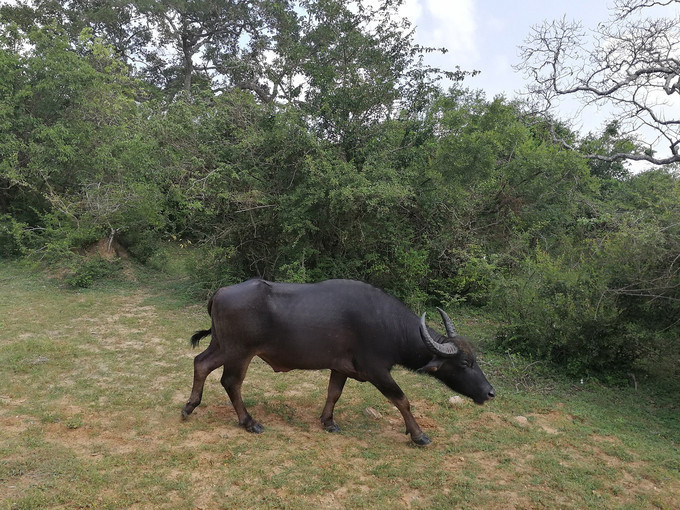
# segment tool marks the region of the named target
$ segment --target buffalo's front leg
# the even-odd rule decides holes
[[[347,378],[348,377],[332,369],[329,382],[327,399],[322,413],[320,419],[325,430],[329,432],[339,432],[340,429],[333,419],[334,407],[342,393]]]
[[[206,350],[194,358],[194,377],[192,391],[189,399],[182,409],[182,416],[185,420],[201,402],[205,380],[210,373],[224,363],[224,358],[217,346],[216,342],[212,341]]]
[[[380,390],[382,394],[390,400],[395,405],[402,415],[406,426],[406,433],[410,435],[413,442],[422,446],[429,444],[431,441],[427,435],[422,431],[412,414],[409,401],[401,389],[388,372],[369,381]]]
[[[221,383],[226,391],[238,416],[239,424],[249,432],[261,434],[265,429],[260,423],[254,420],[247,410],[243,402],[241,392],[242,383],[245,377],[250,358],[241,360],[226,362],[221,380]]]

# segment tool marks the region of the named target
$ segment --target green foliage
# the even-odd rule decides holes
[[[634,207],[630,211],[620,210],[616,215],[604,214],[599,221],[583,220],[559,254],[550,254],[539,249],[520,261],[519,270],[500,280],[494,294],[494,301],[499,307],[508,325],[500,334],[502,346],[549,359],[566,367],[570,372],[582,374],[590,369],[600,373],[625,371],[638,366],[641,360],[662,359],[670,343],[677,345],[680,312],[678,288],[680,272],[676,266],[680,246],[678,242],[678,181],[668,172],[648,172],[622,183],[620,191],[625,200],[619,205],[630,207],[636,196],[650,202],[647,207]]]
[[[516,274],[504,279],[500,279],[494,291],[494,303],[499,309],[507,325],[500,330],[498,339],[502,348],[549,360],[565,368],[570,374],[581,375],[588,369],[628,369],[636,354],[635,346],[628,343],[617,326],[618,310],[601,301],[603,289],[597,288],[598,280],[583,265],[572,265],[562,258],[554,258],[542,251],[537,251],[534,256],[525,258]]]
[[[73,260],[70,266],[70,272],[66,275],[65,280],[69,285],[78,288],[86,288],[90,287],[96,282],[110,277],[120,270],[120,261],[109,261],[100,257],[84,257],[76,256]]]
[[[497,262],[498,257],[494,255],[486,256],[479,247],[473,245],[468,248],[467,253],[461,255],[465,258],[462,258],[456,275],[450,278],[443,286],[447,291],[436,291],[442,298],[443,303],[451,305],[458,301],[465,301],[476,306],[482,306],[487,304],[490,292],[503,269]]]
[[[640,150],[633,141],[620,135],[620,128],[618,122],[614,121],[607,125],[600,136],[589,134],[582,142],[580,146],[580,151],[585,154],[596,154],[602,156],[610,156],[614,154],[625,153],[632,153]],[[610,162],[597,159],[590,159],[589,164],[592,174],[604,179],[622,179],[628,176],[629,172],[623,161],[618,161]]]
[[[444,75],[455,80],[461,80],[467,74],[460,71],[448,73],[425,66],[421,58],[423,53],[435,50],[417,46],[414,42],[410,22],[397,16],[398,2],[385,1],[374,4],[360,0],[341,2],[334,0],[307,0],[301,2],[306,14],[301,20],[301,37],[294,54],[300,61],[298,72],[302,72],[305,79],[304,98],[299,100],[301,110],[307,116],[310,127],[322,137],[335,145],[346,161],[354,162],[359,169],[371,154],[365,148],[375,136],[379,136],[385,120],[401,116],[405,111],[418,112],[437,89],[433,84]]]
[[[30,53],[18,56],[15,65],[24,72],[13,84],[7,99],[14,107],[12,121],[5,126],[9,142],[1,145],[8,158],[3,161],[0,178],[7,183],[3,197],[6,211],[26,222],[47,224],[62,231],[51,241],[50,231],[34,236],[34,241],[43,237],[47,251],[55,251],[50,242],[62,243],[61,237],[75,243],[63,249],[81,247],[92,241],[91,232],[99,231],[104,235],[134,231],[136,235],[163,226],[165,221],[158,206],[163,200],[155,172],[156,163],[151,158],[154,143],[147,136],[141,110],[136,106],[133,95],[138,86],[107,45],[92,36],[89,30],[83,31],[74,50],[59,27],[50,26],[42,30],[33,30],[26,41],[34,46]]]
[[[18,257],[25,254],[25,244],[24,242],[26,225],[19,222],[13,217],[7,214],[0,214],[0,258],[5,258],[9,259]]]

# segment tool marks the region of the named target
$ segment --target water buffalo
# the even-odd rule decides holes
[[[476,361],[474,352],[465,338],[458,335],[448,315],[439,308],[447,334],[443,336],[427,326],[424,313],[420,319],[399,300],[368,284],[349,280],[331,280],[313,284],[274,283],[256,279],[220,289],[209,299],[208,310],[212,320],[211,329],[197,331],[191,338],[192,346],[197,346],[201,338],[212,335],[208,348],[194,358],[194,378],[192,392],[182,411],[184,419],[200,404],[206,376],[218,367],[224,366],[221,383],[230,397],[240,423],[247,431],[259,433],[264,430],[261,424],[254,420],[245,408],[241,394],[241,386],[251,359],[257,355],[277,372],[295,369],[327,369],[331,370],[327,399],[320,418],[325,431],[335,432],[340,430],[333,418],[334,407],[342,392],[347,378],[370,382],[397,407],[404,419],[407,433],[417,445],[426,445],[431,441],[420,428],[411,412],[408,400],[389,372],[395,364],[433,376],[453,390],[482,404],[496,395]]]

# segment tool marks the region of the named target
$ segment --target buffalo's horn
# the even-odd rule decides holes
[[[426,313],[424,313],[421,318],[420,323],[420,331],[422,340],[430,351],[434,354],[446,358],[455,356],[458,350],[457,346],[451,341],[441,344],[433,340],[429,333],[426,323]]]
[[[440,308],[437,308],[441,316],[444,323],[448,338],[456,337],[457,333],[455,328],[451,320],[444,310]]]

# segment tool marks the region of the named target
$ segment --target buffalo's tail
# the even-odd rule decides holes
[[[194,333],[190,339],[192,347],[197,347],[201,339],[207,336],[211,335],[211,329],[206,330],[199,330]],[[210,298],[207,305],[207,310],[209,315],[211,315],[211,309],[213,304],[213,300],[215,295],[214,293]]]
[[[192,347],[197,347],[201,339],[211,334],[211,329],[206,329],[208,330],[199,330],[194,333],[191,338],[191,343]]]

